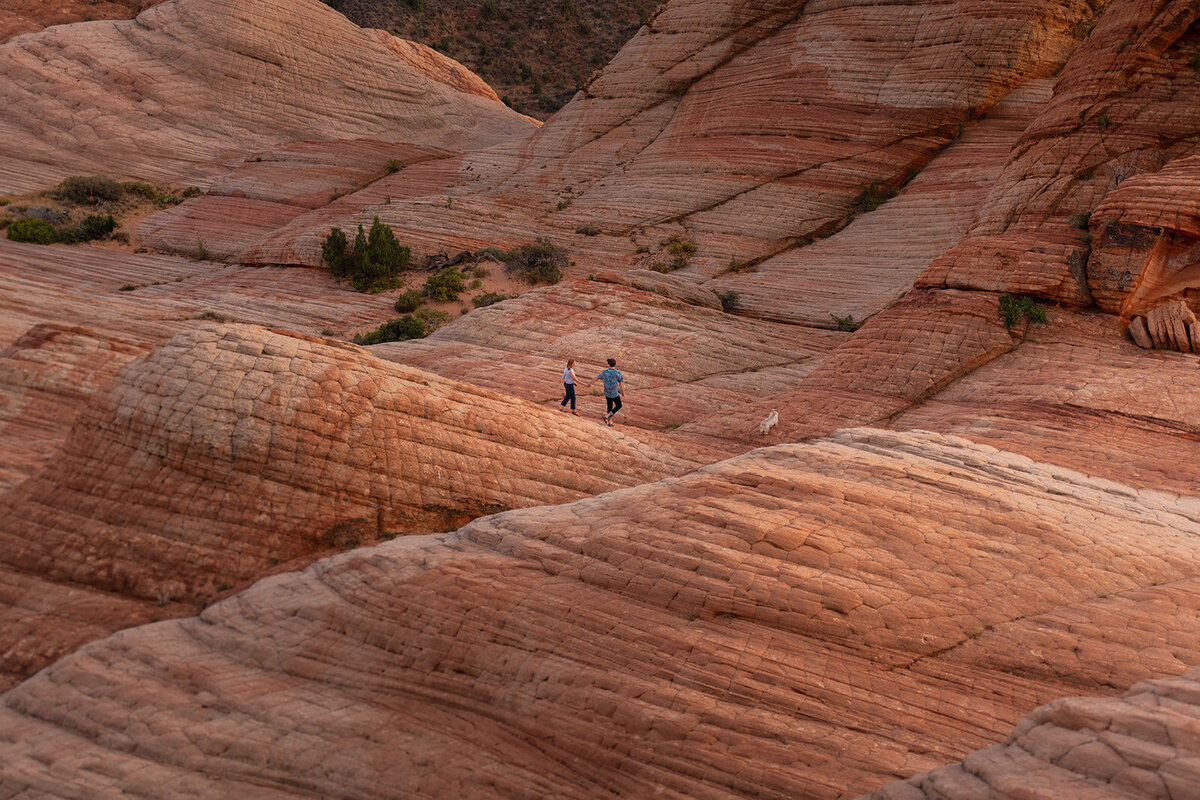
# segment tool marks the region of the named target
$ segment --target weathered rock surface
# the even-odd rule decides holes
[[[200,242],[211,257],[235,261],[257,248],[271,233],[316,208],[328,215],[341,206],[338,197],[367,186],[385,175],[396,174],[397,198],[429,191],[428,184],[415,179],[419,173],[428,172],[430,163],[444,159],[455,166],[462,158],[434,148],[370,140],[327,140],[293,143],[256,155],[226,175],[217,179],[203,195],[140,220],[134,228],[139,242],[161,250],[192,253]]]
[[[333,224],[354,225],[377,214],[419,252],[518,244],[538,233],[569,243],[582,273],[630,265],[637,246],[654,247],[669,234],[681,234],[698,245],[689,274],[698,281],[728,270],[730,264],[762,260],[844,225],[867,186],[896,187],[956,138],[960,125],[987,112],[1011,90],[1029,81],[1035,87],[981,137],[957,152],[1003,162],[1001,140],[1021,130],[1015,122],[1045,90],[1037,79],[1055,73],[1077,42],[1072,30],[1093,16],[1088,4],[993,3],[960,8],[955,2],[909,5],[730,4],[719,8],[698,0],[665,5],[606,68],[522,148],[507,146],[473,154],[463,162],[457,185],[423,198],[381,206],[378,191],[362,196],[355,215],[323,216],[281,231],[249,257],[264,263],[316,263],[320,236]],[[933,196],[970,198],[952,218],[934,217],[927,237],[901,269],[876,264],[891,280],[886,291],[858,284],[877,306],[901,291],[905,272],[915,276],[939,251],[932,241],[952,243],[970,221],[970,206],[979,199],[979,177],[952,187],[948,165],[936,190],[923,194],[913,187],[912,208],[926,208]],[[779,262],[778,294],[789,298],[788,262]],[[600,229],[597,236],[577,234],[585,225]],[[809,321],[816,313],[808,308],[795,314]],[[820,309],[823,323],[832,309]]]
[[[617,422],[651,430],[670,431],[696,416],[738,407],[767,393],[776,394],[799,384],[846,335],[829,331],[809,330],[746,319],[647,291],[598,281],[564,281],[473,312],[423,340],[375,346],[379,356],[540,403],[557,405],[563,394],[559,378],[568,358],[577,358],[577,376],[589,382],[606,366],[606,358],[615,358],[625,377],[625,405]],[[606,408],[598,385],[579,387],[581,413],[598,417]],[[700,443],[728,456],[730,444],[701,437]],[[641,282],[636,272],[630,282]]]
[[[479,147],[530,133],[537,126],[454,75],[465,69],[432,52],[387,44],[385,35],[360,29],[318,0],[260,0],[250,4],[227,0],[168,0],[127,21],[102,21],[50,28],[0,45],[0,70],[8,79],[0,88],[0,101],[7,111],[0,120],[0,192],[26,191],[52,184],[67,174],[95,172],[203,184],[248,153],[297,139],[370,137],[443,147]]]
[[[0,497],[0,517],[10,521],[1,534],[0,565],[39,578],[150,599],[163,595],[194,600],[206,598],[217,585],[245,581],[275,564],[354,539],[412,530],[443,529],[489,511],[571,500],[685,471],[696,465],[602,426],[560,417],[530,404],[373,359],[360,347],[229,325],[182,333],[144,359],[131,363],[80,413],[56,462]]]
[[[61,447],[75,417],[95,392],[124,365],[146,351],[144,343],[116,337],[101,336],[77,326],[42,324],[32,328],[11,345],[0,351],[0,439],[4,442],[3,457],[0,461],[0,492],[8,489],[30,474]]]
[[[1069,691],[1100,691],[1116,680],[1148,677],[1156,661],[1096,662],[1084,677],[1054,678],[1053,665],[1076,658],[1070,640],[1047,648],[1007,647],[1002,669],[961,656],[960,650],[996,631],[1035,631],[1037,615],[1062,614],[1103,625],[1111,602],[1157,587],[1166,596],[1187,600],[1171,587],[1200,577],[1200,504],[1173,494],[1144,492],[941,435],[858,430],[810,444],[766,448],[686,476],[552,508],[528,509],[478,520],[456,533],[402,539],[319,563],[303,573],[273,577],[189,620],[149,626],[90,645],[5,694],[0,713],[0,784],[11,797],[62,794],[84,787],[93,797],[130,796],[523,797],[846,797],[948,761],[997,739],[1034,706]],[[1128,609],[1130,643],[1150,654],[1156,608],[1133,604]],[[1180,651],[1193,655],[1197,638],[1183,636]]]
[[[872,800],[949,800],[953,798],[982,797],[995,799],[1085,797],[1100,800],[1132,800],[1136,798],[1188,798],[1196,796],[1200,782],[1200,745],[1195,734],[1200,715],[1200,670],[1193,670],[1180,677],[1140,683],[1119,698],[1072,698],[1059,700],[1037,709],[1020,723],[1004,743],[970,754],[960,763],[884,787],[868,796]]]
[[[48,26],[82,21],[104,19],[128,19],[139,11],[163,0],[117,0],[113,2],[106,0],[7,0],[0,10],[0,43],[19,35],[39,31]]]
[[[1051,313],[1047,326],[1030,326],[1019,345],[891,420],[890,425],[898,429],[917,428],[939,430],[1138,487],[1192,493],[1200,476],[1195,456],[1200,436],[1200,399],[1185,388],[1195,384],[1197,369],[1196,357],[1176,352],[1142,350],[1122,335],[1119,319],[1101,314]]]

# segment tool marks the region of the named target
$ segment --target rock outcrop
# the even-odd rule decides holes
[[[331,547],[413,530],[446,529],[482,513],[575,499],[689,470],[696,465],[594,423],[566,419],[528,403],[375,360],[359,347],[230,325],[181,334],[123,370],[79,415],[56,461],[0,498],[0,517],[6,519],[0,565],[53,582],[94,588],[147,600],[162,596],[202,601],[216,589],[253,578],[272,565]]]
[[[430,52],[398,54],[385,35],[360,29],[318,0],[168,0],[127,21],[102,21],[50,28],[0,45],[0,70],[8,79],[0,89],[5,112],[0,125],[0,193],[41,189],[68,174],[105,174],[203,184],[240,161],[246,153],[301,139],[370,137],[436,147],[480,147],[532,132],[537,125],[454,75],[466,69]]]
[[[686,476],[550,508],[527,509],[478,520],[455,533],[401,539],[318,563],[303,573],[272,577],[188,620],[148,626],[89,645],[5,694],[0,704],[0,784],[9,795],[61,794],[83,785],[93,796],[428,797],[592,797],[609,792],[635,797],[846,797],[951,761],[1004,735],[1031,708],[1062,694],[1088,692],[1200,659],[1195,616],[1179,613],[1168,645],[1156,629],[1165,599],[1190,604],[1200,575],[1200,507],[1194,499],[1130,488],[941,435],[856,430],[814,443],[763,449]],[[1133,659],[1078,659],[1094,645],[1086,634],[1024,646],[1056,614],[1083,631],[1103,631],[1119,615]]]
[[[1143,798],[1187,798],[1196,796],[1200,782],[1200,745],[1195,734],[1200,714],[1200,670],[1192,670],[1180,677],[1140,683],[1119,698],[1071,698],[1056,701],[1025,717],[1004,743],[971,754],[961,762],[881,789],[868,796],[870,800],[955,800],[978,797],[991,799],[1088,797],[1097,800],[1139,800]]]

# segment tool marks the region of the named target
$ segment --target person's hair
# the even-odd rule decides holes
[[[616,361],[614,358],[610,358],[606,360],[610,368],[611,367],[616,367]]]
[[[568,359],[566,366],[568,368],[572,367],[575,363],[575,359]]]

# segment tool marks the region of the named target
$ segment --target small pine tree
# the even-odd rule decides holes
[[[391,275],[407,266],[410,256],[410,250],[399,243],[390,227],[375,217],[367,239],[367,248],[368,260],[376,270],[382,270],[382,276]]]
[[[339,279],[346,276],[348,268],[348,260],[347,255],[348,241],[345,233],[340,227],[333,227],[322,245],[322,262],[328,265],[334,278]]]

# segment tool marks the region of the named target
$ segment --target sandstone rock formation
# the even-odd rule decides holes
[[[0,9],[0,43],[19,35],[39,31],[48,26],[102,19],[127,19],[145,8],[163,0],[48,0],[6,0],[4,7]]]
[[[595,378],[609,357],[615,358],[626,379],[626,405],[619,422],[668,433],[696,416],[725,410],[798,385],[846,335],[824,330],[804,330],[737,317],[712,309],[706,297],[703,305],[693,305],[664,295],[596,280],[563,282],[469,314],[423,340],[375,347],[379,356],[540,403],[558,402],[562,392],[557,379],[568,357],[578,359],[577,373],[583,381]],[[583,412],[596,416],[605,408],[598,386],[580,390]],[[702,437],[691,442],[728,456],[731,444]],[[635,271],[629,281],[673,293],[669,280],[651,284]]]
[[[458,77],[465,69],[434,53],[392,44],[377,32],[363,31],[318,0],[260,0],[250,4],[227,0],[168,0],[127,21],[103,21],[51,28],[0,45],[0,70],[8,79],[0,90],[6,112],[0,123],[0,193],[43,188],[70,174],[105,174],[203,184],[248,153],[298,139],[369,137],[443,147],[480,147],[533,131],[535,124],[482,93],[477,83]]]
[[[846,797],[948,761],[1000,737],[1030,708],[1061,694],[1090,691],[1200,659],[1195,615],[1178,614],[1170,644],[1123,659],[1089,659],[1081,672],[1078,648],[1094,646],[1086,634],[1024,646],[1057,615],[1084,631],[1104,631],[1113,616],[1153,631],[1165,600],[1188,604],[1200,573],[1200,504],[1173,494],[1145,492],[941,435],[857,430],[810,444],[767,448],[682,477],[550,508],[517,511],[478,520],[456,533],[402,539],[319,563],[305,572],[273,577],[191,619],[129,631],[82,649],[5,694],[0,705],[0,783],[10,795],[62,794],[82,785],[95,796],[214,796],[593,797],[607,792],[639,797]]]
[[[204,599],[215,589],[259,575],[269,566],[325,548],[410,530],[444,529],[483,513],[545,503],[558,503],[685,471],[696,465],[599,425],[551,416],[550,410],[371,359],[361,348],[236,326],[186,332],[129,365],[80,413],[57,460],[0,498],[0,517],[10,521],[1,534],[0,562],[5,568],[60,583],[90,587],[147,600],[161,597]],[[38,637],[21,630],[24,641]]]
[[[352,225],[378,215],[419,252],[513,244],[529,238],[532,219],[536,231],[570,243],[582,273],[629,262],[638,246],[652,247],[671,233],[685,235],[698,246],[690,273],[696,280],[791,249],[843,226],[854,214],[855,201],[873,184],[882,191],[899,185],[955,139],[962,125],[987,112],[1017,85],[1056,72],[1077,42],[1075,31],[1094,13],[1088,4],[998,3],[959,9],[954,2],[937,3],[936,24],[922,6],[857,4],[832,8],[784,3],[767,6],[739,3],[718,7],[698,0],[666,4],[597,77],[521,149],[502,148],[471,155],[461,168],[457,186],[428,197],[380,207],[380,192],[364,195],[354,216],[324,216],[282,231],[249,256],[260,263],[316,263],[319,239],[332,224]],[[967,218],[938,226],[939,241],[959,234]],[[926,258],[905,268],[919,272],[937,252],[927,246]],[[1036,89],[1017,105],[1025,112],[1044,89]],[[849,301],[848,295],[821,312],[822,321]],[[981,135],[983,148],[1014,132]],[[576,235],[585,225],[598,228],[599,236]],[[938,191],[951,197],[959,190],[943,185]]]
[[[144,221],[135,235],[179,253],[202,239],[227,260],[260,264],[315,264],[324,233],[381,216],[418,255],[555,237],[576,259],[567,281],[470,313],[426,339],[362,349],[330,341],[391,317],[391,297],[354,295],[317,270],[256,269],[92,246],[75,250],[0,243],[0,458],[1,614],[16,621],[0,644],[0,679],[12,683],[64,656],[0,698],[0,794],[96,796],[849,797],[935,769],[879,797],[1099,797],[1132,787],[1149,797],[1188,791],[1192,752],[1127,707],[1184,691],[1141,687],[1126,699],[1060,702],[1021,724],[1009,743],[946,769],[970,750],[995,745],[1036,706],[1069,694],[1111,695],[1199,664],[1196,352],[1198,3],[1179,0],[1082,3],[726,4],[681,0],[664,5],[616,60],[538,133],[510,114],[457,135],[454,109],[495,109],[454,87],[428,130],[400,129],[407,88],[355,83],[388,99],[386,119],[347,117],[314,132],[303,103],[275,137],[224,128],[230,150],[182,151],[179,170],[217,176],[206,195]],[[582,392],[583,420],[557,413],[559,369],[574,356],[585,380],[611,355],[628,375],[628,412],[615,431],[595,424],[598,396]],[[285,0],[237,12],[220,0],[171,0],[123,31],[163,49],[170,22],[204,9],[279,21]],[[667,277],[639,270],[676,234],[697,246],[687,265]],[[331,23],[334,39],[394,65],[400,44]],[[76,40],[71,28],[10,41],[0,58]],[[239,592],[192,618],[104,636],[122,626],[191,613],[224,585]],[[1048,320],[1002,321],[1003,294],[1037,301]],[[403,531],[414,534],[308,566],[322,552]],[[721,313],[711,289],[739,291],[743,316]],[[444,533],[423,534],[499,508],[517,508]],[[178,145],[174,106],[160,131]],[[780,421],[765,435],[757,425],[774,408]],[[59,50],[63,72],[84,51]]]
[[[1118,699],[1074,698],[1055,701],[1024,718],[1005,742],[969,755],[960,765],[945,767],[881,789],[868,796],[872,800],[925,800],[976,797],[996,798],[1085,797],[1107,800],[1129,800],[1148,797],[1179,798],[1194,797],[1200,785],[1200,748],[1194,735],[1200,714],[1200,670],[1191,670],[1182,677],[1140,683]]]

